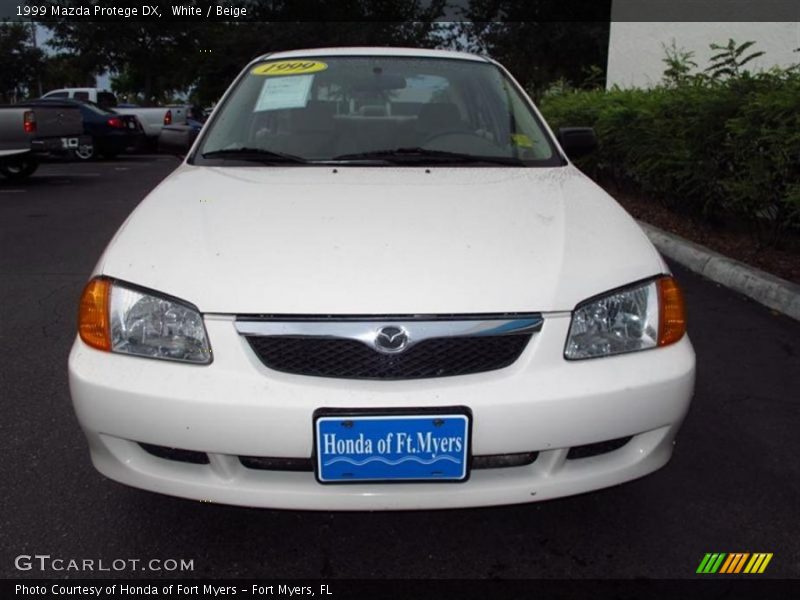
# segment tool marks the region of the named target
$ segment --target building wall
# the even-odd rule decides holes
[[[792,51],[800,46],[800,22],[636,22],[612,21],[610,31],[607,82],[607,88],[617,85],[621,87],[652,87],[660,82],[666,66],[663,62],[665,55],[664,46],[670,46],[674,39],[676,47],[695,52],[693,59],[698,65],[698,70],[706,69],[713,52],[709,47],[710,43],[726,44],[731,37],[739,44],[751,40],[757,42],[749,51],[766,51],[765,55],[750,62],[746,68],[752,71],[767,69],[775,65],[784,66],[800,63],[800,53]]]

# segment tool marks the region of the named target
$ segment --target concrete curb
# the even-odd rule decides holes
[[[642,221],[637,221],[651,241],[662,254],[713,281],[741,293],[766,306],[800,321],[800,286],[788,281],[715,252],[703,246],[662,230]]]

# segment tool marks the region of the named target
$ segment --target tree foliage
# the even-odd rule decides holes
[[[665,55],[662,61],[666,66],[663,76],[663,80],[666,85],[680,85],[688,82],[691,77],[691,71],[699,66],[693,59],[695,54],[693,51],[687,51],[682,48],[677,47],[674,38],[669,46],[661,44]]]
[[[575,87],[582,87],[588,76],[598,77],[596,71],[587,73],[586,69],[592,66],[600,69],[604,78],[607,62],[611,0],[598,0],[583,7],[582,16],[590,20],[578,22],[570,20],[570,7],[561,0],[539,0],[535,2],[520,2],[513,0],[471,0],[463,14],[464,20],[455,36],[455,42],[467,50],[487,54],[507,67],[527,90],[538,99],[552,83],[561,80]]]
[[[728,43],[724,45],[713,43],[709,47],[718,53],[710,58],[712,64],[706,69],[714,78],[729,77],[736,78],[743,74],[742,67],[751,61],[765,54],[763,51],[757,51],[745,56],[742,55],[756,43],[753,41],[748,41],[738,45],[733,39],[729,39]]]
[[[127,22],[115,21],[102,23],[75,20],[47,23],[53,34],[50,44],[63,52],[78,56],[82,62],[95,65],[98,71],[107,71],[120,74],[115,91],[132,96],[145,103],[156,103],[189,86],[195,78],[190,68],[191,63],[198,51],[197,47],[200,27],[196,25],[140,21]]]
[[[601,149],[580,164],[593,177],[641,192],[682,213],[691,213],[715,223],[733,217],[750,224],[759,244],[778,245],[788,232],[800,227],[800,70],[789,67],[756,74],[741,70],[721,78],[679,71],[680,77],[671,77],[669,84],[649,90],[636,89],[570,93],[548,96],[543,101],[541,107],[551,126],[593,126],[597,132]]]
[[[300,3],[286,0],[249,1],[237,2],[238,7],[247,9],[248,21],[215,22],[201,21],[162,22],[152,21],[109,22],[65,21],[44,24],[53,31],[53,45],[60,50],[70,52],[114,74],[112,84],[114,91],[132,100],[148,103],[162,102],[190,89],[194,100],[205,104],[216,100],[248,61],[259,55],[273,51],[311,47],[350,45],[372,45],[431,46],[437,43],[431,34],[436,28],[432,21],[443,14],[446,0],[382,0],[375,2],[360,0],[312,0]],[[88,4],[80,0],[48,0],[60,4]],[[208,0],[195,3],[202,8],[209,4]],[[310,15],[319,21],[306,21]],[[92,5],[100,0],[88,0]]]
[[[37,86],[36,75],[42,63],[43,57],[42,51],[34,47],[31,40],[31,30],[28,24],[7,22],[0,24],[0,55],[2,62],[0,69],[0,100],[4,102],[10,102],[35,93]]]
[[[409,23],[367,21],[363,22],[348,21],[339,23],[316,22],[287,23],[283,22],[217,23],[210,26],[201,45],[209,50],[198,55],[192,68],[197,77],[193,92],[196,101],[204,104],[218,99],[246,63],[258,56],[271,52],[294,49],[336,46],[399,46],[434,47],[438,42],[432,34],[437,29],[433,23],[420,21]],[[411,4],[400,0],[398,4]]]

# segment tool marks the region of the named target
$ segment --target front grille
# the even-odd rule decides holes
[[[472,374],[504,368],[515,362],[525,348],[530,338],[530,334],[448,337],[433,338],[420,341],[403,352],[392,354],[381,353],[358,341],[344,338],[273,336],[248,336],[247,340],[264,365],[274,370],[295,374],[324,377],[392,380],[442,377]]]
[[[244,467],[254,470],[304,472],[313,472],[314,468],[313,458],[286,458],[239,456],[239,461]],[[494,455],[477,455],[472,458],[471,468],[474,470],[508,468],[530,465],[534,463],[538,456],[538,452]]]

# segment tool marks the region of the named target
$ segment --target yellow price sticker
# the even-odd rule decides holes
[[[511,140],[512,144],[518,147],[525,148],[534,148],[534,143],[528,136],[524,134],[511,134]]]
[[[325,70],[328,66],[326,63],[317,61],[289,60],[262,64],[255,67],[251,70],[251,74],[266,76],[276,76],[295,75],[313,73]]]

